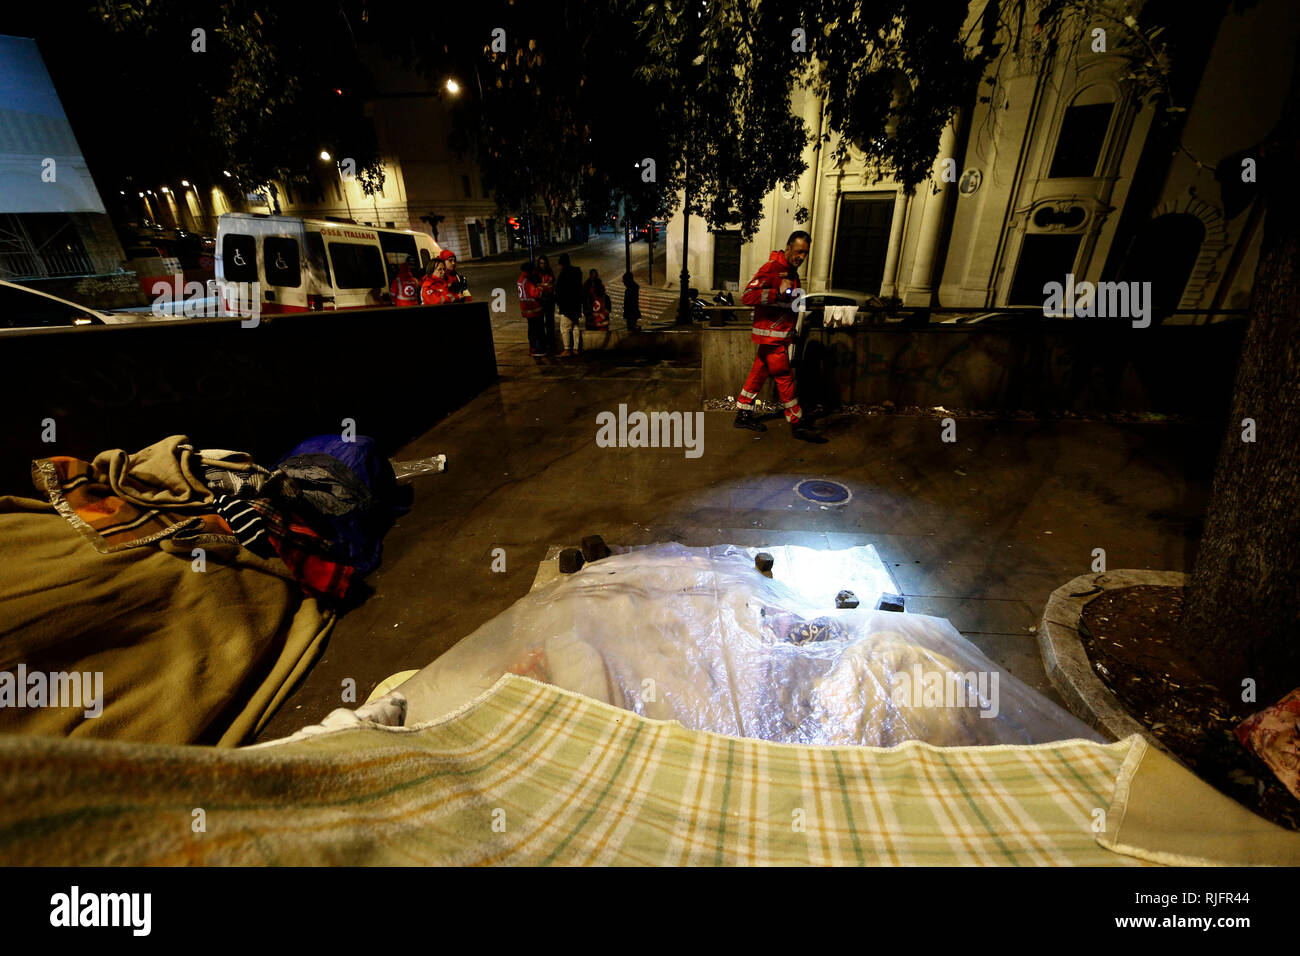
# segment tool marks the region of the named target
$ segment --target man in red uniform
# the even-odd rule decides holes
[[[759,346],[755,362],[736,400],[738,411],[734,424],[738,428],[766,431],[766,426],[754,417],[753,404],[769,375],[774,378],[785,415],[790,424],[793,437],[815,443],[826,443],[826,439],[805,422],[796,395],[787,347],[795,342],[796,314],[793,310],[796,293],[800,286],[797,270],[807,257],[810,246],[810,234],[801,230],[791,234],[783,251],[774,251],[747,286],[742,297],[743,304],[755,307],[751,339]]]
[[[522,317],[527,321],[530,351],[530,356],[535,357],[546,355],[543,314],[541,279],[534,262],[529,261],[522,264],[517,282]]]
[[[414,260],[408,256],[399,269],[390,286],[390,292],[394,306],[415,306],[420,304],[420,286],[419,281],[411,271]]]

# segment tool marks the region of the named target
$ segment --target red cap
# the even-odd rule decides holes
[[[456,258],[456,254],[452,250],[448,249],[443,249],[439,255],[439,258],[445,260],[452,258]]]

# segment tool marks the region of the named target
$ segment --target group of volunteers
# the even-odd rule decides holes
[[[605,330],[609,329],[611,304],[603,282],[596,269],[591,269],[585,282],[580,269],[572,265],[566,252],[556,257],[560,268],[558,276],[552,269],[547,256],[542,255],[521,265],[517,284],[523,318],[527,319],[530,353],[534,358],[556,352],[556,334],[558,330],[561,357],[574,356],[582,350],[582,329]],[[624,317],[630,331],[636,331],[639,318],[639,288],[628,272],[623,278],[626,289]]]
[[[784,249],[773,251],[745,288],[741,301],[754,309],[751,336],[758,353],[736,398],[735,427],[763,433],[768,429],[754,409],[759,393],[770,377],[774,382],[781,411],[790,425],[793,438],[819,445],[827,441],[798,402],[793,362],[800,338],[801,286],[798,271],[809,255],[811,238],[805,230],[791,232]],[[517,281],[522,316],[527,320],[530,356],[555,355],[557,330],[561,357],[576,356],[582,349],[582,329],[607,330],[610,324],[610,299],[596,269],[591,269],[585,282],[580,269],[572,265],[567,252],[558,255],[559,274],[554,273],[546,255],[522,263]],[[414,272],[415,261],[409,256],[392,282],[391,293],[395,305],[433,305],[469,300],[466,281],[457,273],[455,253],[444,249],[420,281]],[[629,331],[639,331],[639,289],[630,272],[624,274],[624,317]]]
[[[437,258],[432,259],[423,277],[419,276],[416,270],[416,260],[409,255],[401,265],[390,286],[390,293],[394,306],[434,305],[470,301],[467,280],[457,272],[457,257],[453,251],[444,248]]]

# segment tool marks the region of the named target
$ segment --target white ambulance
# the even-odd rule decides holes
[[[215,281],[225,314],[248,314],[255,291],[261,314],[377,307],[391,304],[390,285],[408,255],[419,264],[412,270],[420,277],[442,250],[430,235],[419,232],[357,225],[353,223],[248,213],[230,213],[219,216],[215,258]]]

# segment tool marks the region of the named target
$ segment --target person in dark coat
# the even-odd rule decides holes
[[[635,281],[632,272],[625,272],[622,278],[625,289],[623,312],[628,331],[638,331],[642,316],[639,301],[639,286]]]
[[[549,263],[548,257],[544,255],[539,255],[536,260],[536,268],[539,278],[544,329],[543,334],[548,354],[554,351],[556,331],[555,318],[555,276]]]
[[[580,270],[571,265],[567,253],[562,253],[558,258],[560,270],[555,282],[555,297],[556,309],[560,316],[560,337],[562,349],[560,356],[573,356],[581,350],[582,339],[583,295],[583,282]]]

